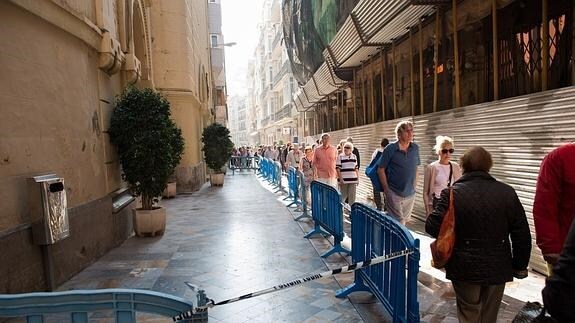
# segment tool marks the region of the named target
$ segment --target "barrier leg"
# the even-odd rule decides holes
[[[295,221],[299,221],[303,219],[310,219],[312,218],[311,215],[309,215],[307,211],[307,207],[303,206],[303,213],[294,219]]]
[[[336,242],[332,248],[328,251],[321,255],[322,258],[326,258],[335,253],[344,253],[347,255],[349,255],[351,251],[343,247],[342,247],[340,242]]]
[[[337,291],[335,295],[338,298],[344,298],[346,297],[353,292],[364,291],[372,293],[368,286],[364,283],[363,279],[360,272],[356,270],[355,274],[355,278],[354,283],[351,284]]]
[[[322,237],[326,237],[330,236],[330,234],[322,229],[320,225],[319,224],[315,224],[314,227],[314,229],[309,232],[305,235],[304,234],[304,238],[311,238],[312,236],[319,235],[317,234],[324,236]]]

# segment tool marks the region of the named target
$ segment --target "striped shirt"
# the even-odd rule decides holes
[[[344,184],[357,184],[358,182],[357,169],[359,169],[356,156],[354,154],[346,155],[345,153],[341,153],[337,158],[336,163],[336,169],[340,171],[341,178]]]

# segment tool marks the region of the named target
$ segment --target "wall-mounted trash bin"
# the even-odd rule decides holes
[[[33,238],[35,244],[44,245],[52,244],[69,236],[69,222],[67,208],[66,192],[63,178],[60,178],[53,174],[30,177],[28,181],[29,191],[29,202],[30,214],[32,222]]]

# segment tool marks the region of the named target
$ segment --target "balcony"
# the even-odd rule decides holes
[[[268,116],[261,121],[262,128],[263,126],[264,128],[264,126],[272,124],[275,118],[274,118],[275,116],[273,115],[269,115],[271,116]]]
[[[284,118],[291,118],[292,116],[292,109],[293,107],[291,103],[287,103],[282,109],[275,113],[275,120],[280,120]]]
[[[276,34],[272,43],[272,48],[276,49],[275,48],[276,46],[280,41],[283,37],[283,29],[281,28],[279,28]]]
[[[274,78],[273,79],[273,87],[275,87],[280,80],[285,76],[288,71],[291,71],[291,67],[288,59],[282,66],[279,72],[275,74]]]

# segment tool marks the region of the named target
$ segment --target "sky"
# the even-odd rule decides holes
[[[247,74],[248,61],[254,54],[257,43],[258,33],[257,26],[261,18],[262,0],[221,0],[222,16],[222,30],[225,43],[236,42],[236,45],[229,47],[225,47],[225,61],[227,88],[227,92],[228,96],[247,94],[246,78]]]

